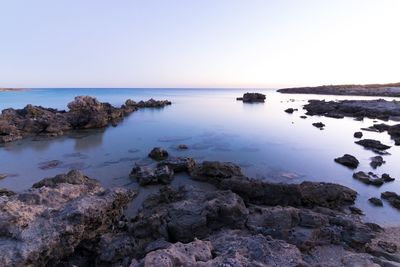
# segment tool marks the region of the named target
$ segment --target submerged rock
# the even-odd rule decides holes
[[[178,149],[182,150],[186,150],[189,149],[188,145],[184,144],[180,144],[179,146],[178,144]]]
[[[169,155],[169,154],[165,149],[158,147],[156,147],[152,149],[148,156],[153,159],[158,161],[166,159]]]
[[[176,173],[183,172],[191,173],[194,169],[196,165],[196,164],[193,158],[185,157],[179,157],[175,158],[169,158],[157,164],[160,166],[166,165]]]
[[[354,156],[347,154],[344,155],[344,156],[334,159],[334,161],[338,163],[353,169],[357,168],[359,164],[359,161]]]
[[[368,199],[370,203],[371,203],[376,206],[383,206],[383,203],[381,199],[374,197]]]
[[[265,102],[266,96],[264,94],[258,93],[246,93],[242,96],[244,97],[238,97],[237,100],[240,100],[244,102],[245,103],[250,103]]]

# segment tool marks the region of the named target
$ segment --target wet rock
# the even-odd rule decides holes
[[[345,117],[364,118],[362,117],[375,118],[385,120],[387,120],[391,117],[400,115],[400,101],[388,101],[381,99],[377,100],[354,100],[332,101],[327,102],[324,100],[310,100],[308,104],[303,107],[307,110],[307,115],[319,115],[331,117],[340,117],[347,116]]]
[[[60,184],[65,183],[75,185],[84,184],[88,186],[90,185],[93,186],[99,186],[99,183],[94,179],[88,177],[79,171],[75,170],[73,170],[65,174],[63,174],[57,175],[51,178],[45,178],[38,182],[34,184],[33,184],[32,188],[49,187],[54,188]]]
[[[354,135],[355,138],[362,138],[363,137],[363,133],[361,132],[355,132]]]
[[[142,108],[162,108],[164,107],[172,104],[173,103],[167,100],[155,100],[152,98],[146,101],[140,101],[137,103],[137,107]]]
[[[359,162],[354,156],[347,154],[344,155],[344,156],[337,158],[334,161],[338,163],[353,169],[357,168],[359,164]]]
[[[369,202],[376,206],[383,206],[383,203],[381,199],[374,197],[370,198],[369,197]]]
[[[381,198],[382,198],[386,200],[395,208],[400,209],[400,195],[396,194],[398,193],[392,192],[387,191],[382,193],[381,194]]]
[[[312,125],[320,129],[324,129],[322,128],[325,127],[325,124],[321,123],[323,122],[319,122],[317,123],[313,123]]]
[[[163,161],[158,164],[160,166],[166,165],[176,173],[183,172],[191,173],[195,168],[196,164],[193,158],[185,157],[178,157],[176,158],[169,158]]]
[[[383,156],[374,156],[376,157],[372,157],[371,160],[370,164],[372,168],[376,169],[378,167],[384,164],[385,162],[382,157]]]
[[[264,94],[258,93],[246,93],[241,97],[237,98],[237,100],[240,100],[244,102],[245,103],[254,103],[265,102],[266,96]]]
[[[304,116],[300,116],[300,118],[305,119],[308,117],[306,116],[302,115]]]
[[[352,206],[350,206],[349,209],[352,214],[363,215],[363,211],[360,209],[356,207]]]
[[[397,227],[389,227],[380,232],[366,247],[366,252],[367,252],[377,258],[382,259],[382,262],[378,262],[383,266],[399,266],[400,262],[400,239],[398,234],[400,229]]]
[[[137,166],[133,168],[130,174],[130,177],[135,178],[137,179],[140,185],[145,186],[143,185],[158,184],[170,184],[173,179],[174,171],[167,165],[162,165],[164,166],[160,166],[153,168],[146,166]]]
[[[58,160],[50,160],[52,161],[48,161],[39,163],[39,168],[43,170],[51,169],[59,167],[61,164],[62,166],[62,161]]]
[[[133,191],[120,188],[116,188],[112,190],[106,190],[97,183],[93,183],[92,180],[82,179],[83,175],[71,173],[72,178],[65,177],[63,178],[55,177],[52,186],[44,186],[33,188],[22,193],[6,197],[0,197],[0,251],[0,262],[5,266],[29,266],[33,264],[37,266],[54,266],[62,259],[74,253],[82,241],[93,242],[99,234],[103,233],[122,215],[122,211],[135,195]],[[67,182],[71,181],[75,182],[71,184]],[[49,184],[49,180],[45,184]]]
[[[16,193],[8,189],[4,188],[0,188],[0,196],[11,196],[16,194]]]
[[[108,103],[104,103],[100,102],[95,98],[88,96],[77,96],[73,101],[68,104],[69,111],[60,110],[38,106],[28,105],[22,109],[13,109],[11,108],[3,110],[0,116],[0,143],[10,142],[31,136],[60,136],[71,130],[79,129],[100,128],[106,127],[110,124],[115,125],[122,120],[125,116],[141,107],[157,107],[167,105],[167,102],[154,100],[136,104],[132,101],[128,101],[120,108],[114,107]]]
[[[385,173],[383,174],[382,174],[381,178],[386,182],[391,182],[395,180],[395,178],[391,177],[389,174]]]
[[[367,139],[362,139],[364,140],[356,141],[355,143],[360,145],[364,147],[364,148],[371,149],[382,150],[386,150],[390,148],[390,146],[385,145],[381,143],[381,142],[377,140]]]
[[[169,154],[165,149],[158,147],[156,147],[152,149],[148,156],[153,159],[158,161],[163,160],[167,158]]]
[[[298,110],[299,109],[289,108],[285,110],[285,112],[290,114],[295,113],[293,112]]]
[[[187,150],[189,147],[185,144],[180,144],[179,146],[178,144],[178,149],[183,150]]]
[[[380,178],[376,175],[371,172],[367,173],[363,172],[364,171],[360,171],[358,172],[353,174],[353,178],[358,180],[364,183],[369,185],[380,186],[384,184],[384,179]]]
[[[224,179],[230,178],[238,176],[244,176],[239,166],[235,164],[228,162],[209,161],[205,161],[200,164],[196,166],[196,167],[192,173],[192,177],[197,180],[210,182],[211,183],[218,184]]]

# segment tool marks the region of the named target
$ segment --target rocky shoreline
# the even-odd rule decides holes
[[[28,105],[22,109],[17,109],[9,108],[3,110],[0,116],[0,143],[6,143],[32,136],[59,136],[64,134],[69,131],[79,129],[104,128],[110,124],[114,126],[124,119],[124,117],[140,108],[160,108],[172,104],[167,100],[157,101],[153,99],[137,102],[129,99],[120,107],[114,107],[108,103],[101,103],[95,98],[88,96],[77,96],[74,100],[68,104],[69,111],[46,108],[39,106]]]
[[[139,182],[144,179],[154,184],[164,184],[157,193],[148,197],[136,214],[128,215],[122,212],[129,202],[135,201],[136,191],[120,188],[106,190],[95,180],[87,177],[78,171],[73,171],[37,182],[27,192],[15,193],[5,189],[0,190],[0,216],[1,220],[0,243],[0,266],[158,266],[397,266],[400,262],[400,240],[391,234],[399,228],[384,229],[375,224],[362,222],[359,209],[353,206],[358,193],[353,190],[337,184],[314,182],[304,182],[300,184],[290,184],[272,183],[247,177],[237,164],[211,161],[196,162],[190,158],[174,158],[158,149],[149,154],[155,159],[152,165],[144,166],[134,166],[130,176]],[[176,188],[168,185],[174,178],[174,173],[186,172],[191,179],[214,185],[216,190],[206,191],[188,186]],[[381,196],[385,200],[396,204],[396,196],[388,194]],[[164,176],[167,172],[168,179],[157,179]],[[153,155],[163,154],[162,159]]]
[[[328,85],[312,87],[305,87],[287,88],[276,90],[281,93],[292,94],[312,94],[335,95],[344,95],[367,96],[395,97],[400,97],[400,83],[391,83],[387,84],[379,84],[357,85]]]

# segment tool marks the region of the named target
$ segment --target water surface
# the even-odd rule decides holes
[[[255,90],[267,94],[267,101],[262,104],[245,104],[234,99],[249,90],[217,89],[35,89],[21,92],[0,92],[0,109],[11,107],[22,108],[28,103],[62,109],[77,95],[90,95],[114,105],[121,105],[126,99],[145,100],[150,98],[171,100],[174,104],[162,109],[143,109],[133,113],[117,126],[99,130],[80,131],[56,138],[33,138],[0,146],[0,173],[13,174],[0,181],[0,186],[19,191],[29,188],[35,181],[72,169],[81,169],[84,173],[97,179],[106,187],[120,186],[137,187],[137,183],[129,178],[129,174],[135,162],[144,163],[151,162],[147,157],[148,152],[155,146],[165,147],[173,156],[189,156],[201,160],[231,161],[239,164],[247,175],[275,182],[298,183],[305,180],[339,183],[351,187],[359,193],[356,205],[366,212],[365,220],[390,225],[400,222],[400,212],[391,207],[385,202],[383,208],[377,208],[368,203],[368,197],[378,197],[382,191],[400,192],[400,147],[392,147],[389,151],[392,155],[384,156],[386,164],[374,171],[369,165],[370,159],[375,154],[354,143],[353,133],[363,127],[367,127],[373,125],[373,120],[355,121],[351,118],[337,119],[314,116],[306,119],[299,118],[304,114],[302,107],[310,99],[375,99],[374,97],[306,95],[287,95],[278,93],[273,90]],[[360,159],[360,165],[357,170],[372,171],[380,175],[385,172],[398,179],[381,187],[367,186],[352,178],[353,171],[334,162],[333,159],[346,153],[351,154]],[[395,145],[386,133],[364,132],[364,138],[377,139],[388,145]],[[39,164],[51,160],[57,160],[62,163],[56,168],[42,170]],[[173,184],[194,184],[198,186],[207,186],[192,182],[186,175],[180,175]],[[142,198],[149,192],[155,192],[157,187],[140,188]],[[326,124],[325,130],[321,131],[311,124],[320,121]],[[288,107],[299,108],[298,112],[289,115],[283,111]],[[176,149],[179,144],[187,144],[190,150],[182,151]]]

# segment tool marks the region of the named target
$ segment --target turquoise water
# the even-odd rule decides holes
[[[350,118],[340,119],[317,117],[300,118],[304,113],[302,106],[310,99],[373,99],[369,97],[356,97],[309,95],[284,95],[271,90],[255,90],[267,94],[267,101],[263,104],[245,104],[234,99],[249,90],[219,89],[35,89],[27,91],[0,93],[0,109],[11,107],[20,108],[28,103],[62,109],[77,95],[91,95],[115,105],[121,105],[126,99],[145,100],[150,98],[171,100],[174,104],[162,109],[144,109],[133,113],[117,126],[101,130],[80,131],[61,137],[47,139],[33,138],[0,146],[0,173],[13,174],[0,181],[0,186],[19,191],[29,188],[35,181],[72,169],[80,169],[88,175],[99,180],[106,187],[120,186],[137,187],[137,183],[128,178],[134,162],[149,162],[147,155],[151,148],[158,146],[164,147],[174,156],[189,156],[201,160],[231,161],[239,164],[247,175],[275,182],[297,183],[306,180],[332,182],[343,184],[356,190],[359,194],[357,205],[366,212],[365,220],[388,225],[398,223],[400,219],[400,212],[392,208],[385,202],[383,208],[376,208],[369,204],[367,199],[388,190],[400,193],[400,147],[393,147],[388,151],[393,155],[385,156],[386,164],[374,171],[369,165],[369,158],[375,155],[354,143],[353,133],[363,127],[371,126],[374,122],[369,119],[359,122]],[[346,153],[357,156],[361,163],[357,170],[370,171],[380,174],[386,172],[398,179],[381,187],[367,186],[352,178],[353,171],[334,162],[333,159]],[[386,133],[364,132],[364,137],[381,140],[384,144],[395,145]],[[43,170],[39,168],[40,163],[56,159],[62,162],[61,166],[55,169]],[[193,184],[197,186],[208,186],[190,181],[184,174],[175,179],[174,184]],[[139,198],[143,198],[147,193],[157,191],[157,186],[142,188]],[[321,121],[327,125],[322,132],[310,124]],[[289,115],[283,111],[288,107],[299,108],[298,112]],[[175,148],[180,144],[187,144],[190,150],[180,151]]]

